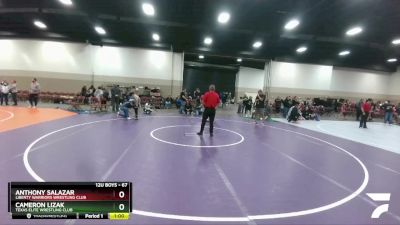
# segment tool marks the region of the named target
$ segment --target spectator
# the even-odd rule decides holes
[[[272,109],[272,104],[270,104],[268,100],[264,101],[266,102],[265,107],[265,114],[264,112],[265,118],[263,119],[267,120],[271,119]]]
[[[141,104],[141,100],[138,94],[138,92],[136,89],[133,94],[132,99],[134,100],[133,105],[133,107],[135,115],[135,120],[138,120],[138,109],[140,108]]]
[[[238,104],[238,108],[237,113],[241,115],[243,114],[244,110],[244,101],[248,100],[247,99],[247,95],[245,93],[244,97],[241,97]]]
[[[105,103],[110,100],[110,92],[104,87],[102,88],[103,92],[103,97],[102,95],[103,101],[105,101]]]
[[[103,95],[103,91],[101,86],[100,85],[96,91],[95,90],[94,97],[96,97],[97,98],[99,102],[100,102]]]
[[[288,122],[294,121],[293,122],[299,121],[297,120],[299,119],[301,115],[298,108],[299,107],[299,103],[295,102],[295,105],[294,105],[289,109],[288,114],[288,119],[287,117]]]
[[[144,113],[150,115],[152,112],[153,111],[152,106],[149,102],[146,102],[143,109]]]
[[[391,104],[389,100],[388,101],[384,101],[386,102],[382,105],[382,107],[385,113],[384,118],[384,123],[388,122],[389,126],[390,125],[392,124],[392,120],[394,109],[394,105]]]
[[[30,88],[30,92],[29,97],[30,107],[36,108],[39,99],[40,89],[40,84],[38,83],[36,78],[34,78],[31,83]]]
[[[200,96],[200,101],[196,101],[195,103],[195,107],[194,112],[195,110],[195,115],[198,116],[202,115],[202,110],[203,106],[201,102],[201,98]]]
[[[227,96],[226,93],[222,92],[220,94],[222,103],[221,107],[222,105],[222,108],[224,108],[224,104],[225,106],[227,100]]]
[[[91,85],[87,91],[87,97],[93,97],[96,90],[94,86],[95,85]]]
[[[150,94],[151,90],[146,86],[144,87],[143,96],[150,96]]]
[[[184,112],[185,110],[185,115],[189,115],[187,114],[191,115],[193,111],[193,102],[192,97],[189,97],[187,101],[186,102],[185,108]]]
[[[187,99],[187,96],[186,89],[183,89],[181,93],[180,94],[180,99],[179,97],[180,103],[180,114],[183,114],[184,112]]]
[[[301,109],[301,111],[302,115],[305,120],[308,120],[312,119],[313,112],[311,108],[311,106],[310,108],[307,104],[302,111]]]
[[[288,96],[284,99],[283,104],[283,117],[286,118],[287,118],[287,116],[289,109],[292,105],[291,96]]]
[[[278,96],[275,100],[275,109],[276,113],[280,113],[281,112],[282,102],[281,98]]]
[[[10,86],[10,91],[12,99],[14,103],[13,106],[17,106],[17,92],[18,94],[17,86],[17,82],[14,80],[13,80]]]
[[[360,119],[361,114],[362,116],[362,111],[361,109],[362,105],[364,102],[363,98],[362,100],[361,98],[355,105],[356,116],[356,120],[359,121]]]
[[[196,88],[196,89],[193,94],[193,98],[196,100],[199,100],[200,102],[201,93],[199,88]]]
[[[400,113],[400,101],[397,106],[397,109],[396,111],[399,115]]]
[[[168,96],[165,100],[165,101],[164,105],[166,109],[170,109],[172,105],[172,100],[171,96]]]
[[[255,110],[254,117],[256,125],[258,119],[263,120],[265,115],[264,116],[265,108],[265,103],[266,97],[262,91],[263,90],[259,90],[257,95],[255,99]]]
[[[364,103],[363,103],[361,107],[362,113],[362,114],[360,122],[359,128],[364,127],[362,128],[367,128],[366,124],[368,119],[371,114],[371,110],[372,108],[371,103],[371,99],[369,99]]]
[[[81,90],[81,91],[80,95],[86,97],[87,93],[87,87],[88,86],[84,85]]]
[[[297,104],[298,106],[300,103],[299,97],[295,96],[294,96],[292,100],[291,106],[293,106]]]
[[[0,105],[3,105],[3,99],[4,101],[6,106],[8,106],[8,98],[9,92],[10,92],[8,83],[6,81],[2,81],[0,84]]]
[[[252,104],[253,106],[252,96],[248,97],[250,98],[245,97],[247,98],[243,100],[244,105],[245,109],[245,117],[252,117]]]
[[[113,85],[112,89],[111,90],[111,104],[112,110],[113,112],[117,111],[120,104],[121,96],[121,91],[119,87],[119,85]]]

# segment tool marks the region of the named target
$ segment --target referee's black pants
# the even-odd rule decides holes
[[[202,119],[201,128],[200,133],[202,134],[204,130],[205,124],[207,120],[207,118],[210,118],[209,123],[210,121],[210,134],[213,134],[213,125],[216,112],[215,108],[205,108],[205,111],[203,112]]]

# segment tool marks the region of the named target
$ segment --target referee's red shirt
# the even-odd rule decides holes
[[[203,104],[205,108],[211,108],[215,109],[218,105],[220,103],[220,99],[218,94],[214,91],[208,91],[210,92],[206,92],[203,97]]]

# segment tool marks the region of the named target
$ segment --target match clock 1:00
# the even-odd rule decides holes
[[[112,220],[128,220],[129,218],[129,213],[109,213],[109,219]]]

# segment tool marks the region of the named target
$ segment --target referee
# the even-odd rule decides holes
[[[200,132],[196,133],[199,135],[203,135],[205,124],[207,120],[207,118],[210,118],[210,135],[212,138],[213,134],[213,124],[215,116],[216,111],[216,107],[219,105],[220,101],[219,95],[215,92],[215,84],[214,86],[213,84],[209,86],[209,91],[205,93],[202,100],[204,108],[205,108],[202,118],[201,128]]]

